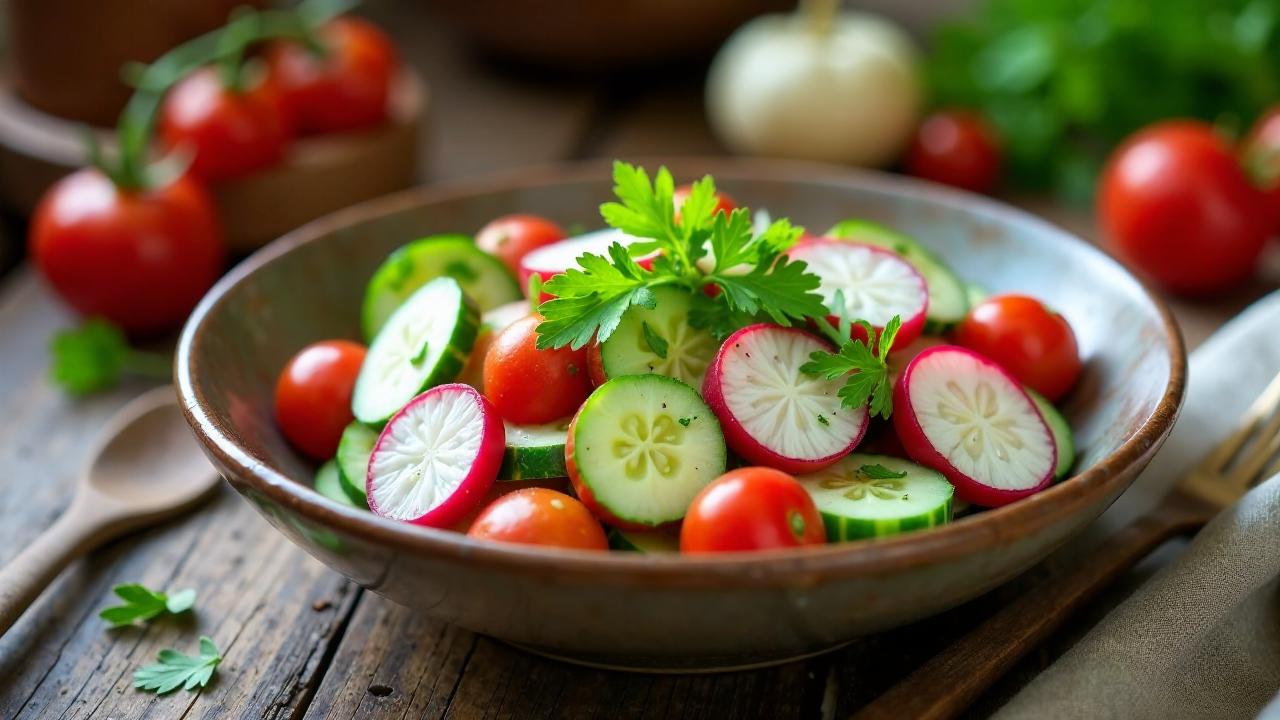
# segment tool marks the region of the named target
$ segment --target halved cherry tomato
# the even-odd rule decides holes
[[[1276,231],[1280,233],[1280,106],[1274,106],[1256,122],[1243,144],[1243,159],[1245,167],[1254,181],[1266,194],[1276,222]]]
[[[757,550],[823,544],[827,540],[821,516],[808,493],[794,477],[776,469],[761,467],[747,467],[728,472],[707,485],[693,500],[682,523],[680,538],[681,553],[698,553]]]
[[[506,542],[592,550],[608,550],[608,542],[601,525],[581,502],[563,493],[543,488],[528,488],[504,495],[487,506],[472,524],[467,533],[470,537]]]
[[[287,363],[277,382],[275,394],[275,411],[277,422],[286,438],[303,453],[317,461],[334,457],[343,429],[352,422],[351,398],[356,378],[367,349],[358,343],[342,340],[328,340],[315,343],[304,348]]]
[[[484,394],[497,409],[504,419],[517,424],[537,424],[546,423],[572,415],[583,403],[591,390],[585,349],[573,350],[568,347],[551,350],[536,349],[536,328],[542,320],[541,315],[533,314],[510,325],[496,336],[485,357],[483,377]]]
[[[318,38],[325,54],[320,57],[297,43],[282,42],[272,45],[267,54],[271,80],[278,85],[301,130],[307,133],[332,133],[364,128],[379,124],[387,118],[390,87],[398,62],[394,44],[382,30],[360,18],[345,16],[329,22],[319,29]]]
[[[1048,309],[1038,300],[1027,296],[1008,294],[992,297],[972,308],[954,332],[954,338],[957,343],[996,362],[1021,382],[1053,401],[1057,401],[1071,389],[1081,373],[1082,365],[1074,332],[1063,316]]]
[[[292,132],[291,123],[279,92],[270,82],[263,82],[242,91],[225,88],[217,70],[208,66],[196,71],[178,82],[165,96],[159,120],[160,136],[167,147],[190,150],[194,153],[190,168],[191,174],[210,182],[222,182],[239,178],[278,163],[283,157]]]
[[[1098,204],[1099,217],[1111,248],[1118,256],[1172,292],[1200,295],[1230,290],[1253,273],[1263,247],[1275,229],[1275,217],[1264,194],[1252,184],[1241,167],[1234,149],[1209,124],[1192,121],[1169,121],[1146,128],[1125,142],[1111,157],[1101,179]]]
[[[477,233],[475,240],[478,247],[502,260],[515,274],[520,275],[520,260],[530,251],[565,238],[565,233],[559,225],[539,216],[524,214],[514,214],[497,218],[486,225]]]
[[[692,186],[686,184],[675,188],[673,194],[673,201],[675,208],[675,219],[678,221],[680,217],[680,210],[691,191]],[[717,201],[712,212],[713,217],[718,213],[729,213],[737,207],[733,199],[725,193],[719,192],[716,196]]]
[[[214,202],[200,183],[186,176],[159,188],[133,190],[120,189],[97,169],[86,168],[68,175],[46,191],[34,213],[29,236],[30,254],[45,277],[70,305],[84,315],[105,317],[135,336],[167,331],[183,321],[220,274],[224,257],[223,237]]]
[[[911,175],[976,192],[990,193],[999,181],[1001,159],[1000,147],[994,131],[982,117],[966,110],[952,109],[937,112],[925,118],[917,130],[906,158],[906,168]]]

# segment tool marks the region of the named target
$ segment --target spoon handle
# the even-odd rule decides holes
[[[69,562],[93,547],[100,539],[97,532],[99,528],[73,505],[51,526],[22,551],[0,571],[0,636],[5,633]]]

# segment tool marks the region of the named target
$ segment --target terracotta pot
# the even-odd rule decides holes
[[[120,68],[128,61],[149,62],[182,42],[224,24],[231,9],[241,5],[265,6],[266,0],[9,0],[7,6],[11,67],[16,88],[21,97],[37,109],[64,118],[104,126],[113,124],[131,91],[120,79]]]

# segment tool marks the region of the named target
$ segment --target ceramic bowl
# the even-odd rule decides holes
[[[397,246],[428,233],[471,232],[496,215],[519,211],[544,214],[564,224],[598,225],[598,205],[610,196],[609,167],[602,163],[532,170],[496,179],[410,191],[350,208],[295,230],[234,268],[203,300],[184,329],[177,357],[177,383],[187,418],[210,458],[229,482],[283,533],[329,566],[375,592],[441,619],[542,653],[597,665],[638,669],[684,670],[751,666],[803,656],[943,611],[975,597],[1027,569],[1089,523],[1127,488],[1168,436],[1185,391],[1185,353],[1179,333],[1166,308],[1119,265],[1085,242],[1037,218],[992,200],[899,177],[796,163],[688,159],[667,163],[681,180],[710,172],[737,201],[821,230],[843,217],[862,216],[897,227],[934,247],[960,275],[996,291],[1029,291],[1064,313],[1075,329],[1086,365],[1083,378],[1064,405],[1080,446],[1077,476],[1009,506],[965,517],[943,527],[896,537],[816,548],[697,558],[547,549],[476,541],[459,534],[394,522],[329,501],[310,489],[314,467],[291,450],[272,420],[272,388],[286,359],[310,341],[357,336],[361,293],[374,268]]]

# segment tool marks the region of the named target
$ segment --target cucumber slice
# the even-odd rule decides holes
[[[859,219],[848,219],[838,223],[825,233],[824,237],[861,242],[878,246],[893,251],[911,263],[926,280],[929,298],[926,333],[937,334],[960,322],[968,311],[970,304],[966,286],[945,264],[935,253],[908,236],[876,223]]]
[[[369,459],[378,436],[378,431],[360,422],[351,422],[344,431],[340,440],[335,460],[337,464],[342,488],[353,503],[367,508],[366,487],[366,479]]]
[[[608,533],[610,547],[616,550],[646,553],[674,553],[679,552],[679,536],[672,533],[660,530],[650,531],[628,531],[611,528]]]
[[[352,407],[356,421],[379,426],[423,390],[455,379],[461,371],[475,342],[479,320],[477,312],[456,281],[446,276],[431,281],[417,290],[389,319],[370,345],[353,390]]]
[[[330,460],[323,464],[316,473],[314,481],[314,489],[324,497],[344,505],[366,509],[363,503],[357,504],[346,494],[339,479],[339,472],[335,460]]]
[[[991,294],[983,287],[973,283],[965,283],[965,291],[968,304],[971,308],[985,301]]]
[[[684,383],[662,375],[650,374],[616,377],[595,390],[580,409],[571,426],[566,451],[567,469],[579,498],[608,523],[633,529],[658,526],[681,519],[697,492],[725,471],[726,449],[719,421],[695,390]]]
[[[562,421],[557,423],[522,426],[506,423],[506,445],[503,463],[497,478],[502,481],[518,481],[551,478],[561,478],[566,476],[565,451],[569,421]]]
[[[687,320],[694,305],[690,292],[672,287],[654,289],[655,307],[650,309],[635,305],[626,310],[612,335],[599,346],[601,365],[605,379],[626,375],[654,373],[676,378],[696,388],[701,388],[707,368],[720,346],[710,332],[693,328]]]
[[[823,518],[829,543],[893,535],[943,524],[951,520],[954,489],[941,473],[902,459],[887,456],[854,453],[827,469],[797,478],[809,493]]]
[[[390,317],[416,290],[432,280],[441,277],[452,277],[483,311],[520,299],[523,295],[514,277],[502,262],[476,247],[469,237],[461,235],[436,235],[414,241],[393,252],[375,272],[367,287],[362,312],[362,326],[366,339],[372,339]]]
[[[1055,406],[1042,395],[1029,388],[1024,388],[1040,412],[1054,439],[1057,451],[1057,464],[1054,471],[1054,479],[1061,480],[1069,476],[1075,461],[1076,454],[1073,434],[1069,424],[1065,418]]]

